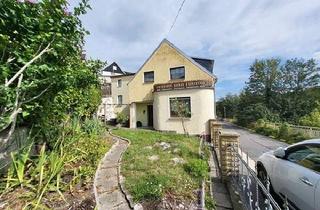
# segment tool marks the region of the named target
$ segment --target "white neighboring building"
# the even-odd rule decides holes
[[[111,76],[114,76],[131,74],[133,73],[122,71],[121,69],[117,63],[113,62],[113,63],[109,65],[101,71],[100,76],[101,85],[102,91],[102,102],[98,109],[98,117],[99,117],[108,121],[112,119],[116,118],[114,111],[114,104],[111,93]]]

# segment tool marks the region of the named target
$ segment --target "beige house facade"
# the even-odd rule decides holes
[[[113,110],[116,116],[117,114],[118,113],[122,113],[129,116],[129,96],[128,91],[129,93],[128,85],[129,81],[135,76],[132,74],[128,74],[126,75],[121,75],[111,76],[111,87],[113,106]]]
[[[116,76],[123,76],[132,75],[132,73],[123,71],[121,69],[117,63],[114,62],[112,63],[101,70],[99,76],[101,86],[102,94],[102,100],[97,112],[98,117],[103,119],[106,121],[108,121],[115,118],[116,117],[114,107],[114,103],[115,103],[112,97],[111,77]]]
[[[189,57],[167,40],[165,38],[145,62],[137,72],[130,80],[127,85],[130,122],[130,128],[145,127],[152,127],[156,130],[165,131],[174,131],[178,133],[184,133],[184,127],[190,135],[198,135],[202,134],[209,135],[209,119],[215,119],[215,84],[217,79],[213,72],[213,67],[214,61],[210,59],[196,58]],[[182,112],[176,107],[183,107]]]

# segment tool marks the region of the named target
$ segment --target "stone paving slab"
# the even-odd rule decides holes
[[[219,210],[227,210],[233,209],[232,203],[231,200],[226,184],[222,182],[217,159],[216,160],[216,155],[213,150],[210,154],[209,163],[210,171],[210,175],[212,187],[211,186],[212,191],[211,193],[216,204],[216,209]]]
[[[128,142],[117,138],[112,138],[115,142],[114,144],[101,161],[96,172],[94,184],[94,188],[97,206],[97,210],[131,210],[126,199],[119,186],[119,177],[120,175],[118,169],[119,165],[119,161],[123,152],[125,151],[128,146]]]

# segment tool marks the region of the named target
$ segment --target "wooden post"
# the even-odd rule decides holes
[[[238,161],[236,154],[238,152],[239,148],[239,139],[240,135],[238,133],[232,132],[222,132],[219,139],[219,152],[221,168],[221,172],[223,181],[227,180],[229,175],[233,173],[238,173],[239,171],[239,165],[234,163]]]

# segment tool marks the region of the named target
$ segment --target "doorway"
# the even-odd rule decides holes
[[[153,105],[148,105],[147,108],[147,112],[148,122],[148,126],[153,127]]]

